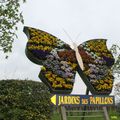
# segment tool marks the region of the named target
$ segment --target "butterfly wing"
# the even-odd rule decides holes
[[[71,49],[70,46],[65,43],[59,39],[52,35],[48,33],[41,30],[36,29],[34,28],[28,27],[24,27],[24,30],[23,30],[26,35],[27,35],[28,39],[28,41],[26,47],[26,54],[29,59],[33,62],[40,65],[44,64],[42,63],[46,58],[46,56],[52,54],[53,52],[51,51],[55,51],[57,47],[57,49],[62,49],[62,48],[70,50],[68,49]]]
[[[52,35],[46,32],[33,28],[28,27],[24,27],[24,31],[28,38],[28,41],[26,47],[26,54],[29,59],[33,62],[35,63],[43,66],[39,75],[39,77],[49,88],[52,93],[71,93],[73,88],[76,71],[77,67],[77,63],[75,55],[75,51],[71,49],[69,45]]]
[[[104,39],[94,39],[83,43],[78,46],[78,49],[83,61],[84,67],[83,74],[81,70],[77,70],[79,71],[79,74],[81,74],[85,83],[90,91],[94,94],[110,94],[112,90],[113,84],[113,77],[111,68],[114,63],[114,59],[111,53],[108,49],[106,45],[106,40]]]

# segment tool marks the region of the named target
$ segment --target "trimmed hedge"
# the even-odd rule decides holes
[[[51,112],[52,114],[52,109],[50,101],[50,92],[49,92],[47,87],[42,83],[41,82],[37,82],[26,80],[1,80],[0,83],[0,120],[50,120]]]

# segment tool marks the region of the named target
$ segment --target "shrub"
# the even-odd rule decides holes
[[[41,82],[37,82],[26,80],[4,80],[0,81],[0,120],[50,120],[51,112],[52,114],[50,99],[50,92],[49,92],[47,87],[42,83]]]

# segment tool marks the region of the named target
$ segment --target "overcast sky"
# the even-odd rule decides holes
[[[13,46],[13,52],[9,55],[9,59],[5,60],[1,54],[0,59],[0,79],[8,79],[12,78],[23,79],[30,79],[40,81],[38,77],[38,75],[40,71],[40,66],[36,65],[28,60],[26,56],[25,55],[25,47],[27,40],[27,38],[23,32],[23,26],[29,26],[40,29],[46,31],[63,40],[69,44],[71,44],[70,40],[64,32],[63,29],[65,29],[72,39],[75,42],[79,45],[81,43],[87,40],[97,38],[103,38],[108,39],[107,43],[109,49],[110,48],[112,44],[118,44],[120,47],[120,0],[27,0],[27,3],[21,5],[21,10],[23,14],[25,22],[25,25],[19,24],[19,28],[18,35],[19,39],[16,39]],[[83,87],[83,83],[77,74],[76,79],[76,81],[74,89],[74,93],[82,93],[79,91],[85,92],[85,87]],[[76,39],[78,35],[79,33],[79,37]]]

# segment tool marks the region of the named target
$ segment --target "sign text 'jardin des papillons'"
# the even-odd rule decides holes
[[[108,106],[115,105],[115,103],[114,96],[102,96],[98,95],[100,96],[96,95],[97,96],[89,95],[60,95],[56,94],[58,95],[54,95],[51,97],[51,101],[54,105],[58,106],[61,105],[68,106],[66,105],[71,106],[85,106],[83,105],[88,106],[95,106],[93,105],[100,106]]]

